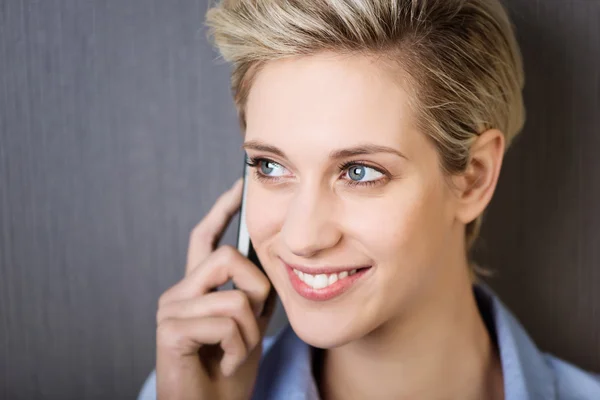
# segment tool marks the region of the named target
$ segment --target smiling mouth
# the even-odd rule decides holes
[[[310,274],[299,270],[290,266],[292,270],[300,280],[313,289],[324,289],[340,281],[347,279],[357,273],[359,273],[370,268],[371,267],[363,267],[350,270],[346,270],[336,273],[331,273],[327,274],[323,273],[315,274]]]
[[[372,266],[340,267],[315,267],[311,268],[303,266],[294,266],[284,263],[292,287],[298,294],[308,300],[313,301],[322,302],[334,299],[340,297],[351,289],[359,285],[363,282],[367,282],[369,277],[373,275],[372,270]]]

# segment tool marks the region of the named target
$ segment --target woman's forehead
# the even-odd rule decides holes
[[[334,57],[328,55],[297,58],[270,62],[256,76],[249,94],[246,112],[246,140],[258,139],[271,142],[319,143],[337,147],[363,143],[368,140],[381,145],[401,146],[412,127],[410,111],[406,92],[371,60],[360,56],[346,56]]]

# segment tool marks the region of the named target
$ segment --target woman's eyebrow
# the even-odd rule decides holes
[[[406,156],[399,151],[393,148],[369,143],[359,145],[348,148],[330,151],[329,158],[334,159],[339,159],[359,155],[363,155],[379,153],[389,153],[397,155],[402,158],[409,160]],[[268,152],[272,153],[286,159],[288,158],[283,151],[277,147],[258,140],[251,140],[242,144],[242,148]]]

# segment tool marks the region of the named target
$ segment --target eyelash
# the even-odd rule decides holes
[[[280,165],[280,164],[270,159],[257,157],[248,157],[248,161],[245,163],[250,167],[255,168],[254,173],[255,177],[261,181],[275,181],[279,177],[271,177],[264,175],[258,171],[255,167],[257,167],[261,161],[266,162],[270,162],[275,164]],[[354,161],[348,161],[341,164],[338,167],[340,173],[346,170],[352,166],[360,166],[370,168],[375,170],[385,176],[388,176],[385,172],[377,168],[365,163]],[[362,182],[352,181],[346,181],[348,186],[374,186],[380,184],[382,184],[385,178],[380,178],[380,179]]]

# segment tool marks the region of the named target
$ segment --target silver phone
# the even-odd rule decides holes
[[[240,220],[238,225],[237,248],[240,253],[254,263],[260,270],[264,272],[263,268],[259,261],[251,241],[248,233],[248,229],[246,226],[246,198],[248,190],[247,180],[250,169],[244,160],[244,185],[242,193],[242,205],[240,209]]]
[[[248,176],[250,169],[247,164],[245,158],[243,173],[243,192],[240,213],[237,238],[237,250],[251,261],[264,273],[265,272],[252,245],[246,224],[246,214],[247,182]],[[268,313],[270,308],[275,306],[277,294],[273,287],[272,287],[263,309],[263,316]],[[232,284],[233,290],[236,286]]]
[[[246,207],[247,187],[247,180],[250,169],[244,161],[243,177],[244,175],[243,184],[243,191],[238,228],[237,241],[237,248],[240,253],[246,257],[256,265],[264,272],[264,270],[260,262],[252,245],[246,225],[246,215],[245,211]]]

